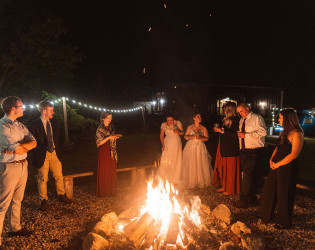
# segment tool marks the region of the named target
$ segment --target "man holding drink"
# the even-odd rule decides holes
[[[254,181],[256,178],[256,171],[259,155],[265,143],[265,137],[267,134],[266,126],[264,121],[262,117],[258,114],[251,112],[249,106],[245,103],[239,103],[237,106],[237,111],[241,117],[239,124],[239,130],[237,133],[239,138],[240,150],[240,162],[241,168],[243,172],[243,176],[241,188],[240,200],[235,202],[233,205],[238,208],[246,208],[256,203],[256,186]]]

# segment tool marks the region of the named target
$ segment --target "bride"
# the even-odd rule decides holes
[[[182,176],[182,180],[185,187],[190,188],[194,188],[196,187],[201,188],[205,187],[210,186],[213,171],[211,165],[211,158],[205,145],[203,141],[208,141],[208,132],[206,128],[200,124],[202,119],[200,114],[197,114],[193,117],[194,123],[187,128],[184,138],[188,140],[183,151]]]
[[[173,183],[178,184],[181,176],[182,152],[182,146],[181,139],[179,135],[183,135],[183,130],[181,122],[177,120],[174,120],[174,115],[170,113],[166,115],[166,122],[163,122],[161,126],[160,138],[162,146],[162,152],[159,170],[157,174],[164,178]]]

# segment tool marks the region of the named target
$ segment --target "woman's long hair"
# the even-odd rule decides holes
[[[283,117],[283,122],[282,126],[283,130],[280,134],[280,144],[283,144],[287,138],[289,133],[293,130],[298,130],[298,131],[303,133],[303,131],[299,123],[299,122],[296,110],[295,110],[292,108],[285,108],[281,110],[280,113]]]
[[[106,112],[102,112],[100,116],[100,123],[103,123],[103,121],[108,115],[112,115],[112,113],[108,111],[104,111]]]
[[[236,110],[236,104],[233,102],[227,102],[225,105],[224,111],[226,116],[224,117],[223,122],[223,126],[230,128],[231,127],[233,118],[237,115]]]

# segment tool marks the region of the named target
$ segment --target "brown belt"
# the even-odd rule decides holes
[[[243,150],[251,150],[260,149],[264,147],[256,147],[254,148],[246,148]]]
[[[27,160],[25,159],[21,160],[20,160],[9,162],[9,164],[18,164],[23,163]]]

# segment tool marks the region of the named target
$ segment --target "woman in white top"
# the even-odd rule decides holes
[[[194,188],[196,187],[201,188],[205,187],[210,186],[213,171],[211,165],[211,157],[205,145],[204,141],[208,141],[208,132],[206,128],[200,124],[202,119],[200,113],[193,116],[194,124],[190,125],[187,129],[184,138],[188,141],[183,151],[182,176],[182,181],[184,186],[188,188]]]
[[[159,175],[170,182],[177,184],[179,183],[181,175],[182,153],[182,145],[180,135],[183,135],[183,130],[181,122],[177,120],[174,120],[174,115],[170,113],[166,117],[166,122],[163,122],[161,126],[160,138],[162,146],[162,152],[160,164],[160,167],[158,171],[158,175]]]

